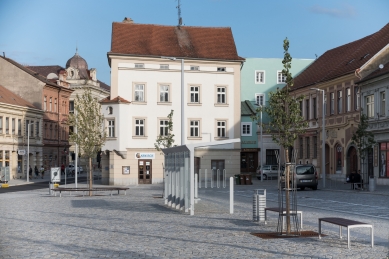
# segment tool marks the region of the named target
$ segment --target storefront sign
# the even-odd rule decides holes
[[[241,149],[241,152],[256,152],[260,151],[260,148],[245,148]]]
[[[155,153],[135,153],[135,159],[154,159],[155,157]]]
[[[240,143],[245,144],[255,144],[258,142],[254,141],[243,141]]]
[[[122,174],[130,174],[130,166],[123,166],[122,169]]]

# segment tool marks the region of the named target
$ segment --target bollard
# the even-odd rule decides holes
[[[230,177],[230,214],[233,214],[234,210],[234,178],[232,177]]]
[[[198,201],[198,174],[195,174],[195,181],[194,185],[195,193],[194,197],[195,203],[196,205]]]

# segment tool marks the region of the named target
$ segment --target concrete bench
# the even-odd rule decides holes
[[[280,210],[278,207],[268,207],[266,208],[265,209],[265,224],[267,224],[267,211],[276,212],[279,216]],[[303,229],[303,216],[302,211],[296,211],[297,216],[300,215],[300,228]],[[286,212],[285,209],[282,213],[283,219],[283,227],[285,226],[286,216]],[[290,214],[291,215],[293,215],[292,211]]]
[[[319,239],[321,239],[321,226],[322,222],[325,222],[337,225],[339,226],[339,231],[340,239],[342,239],[342,227],[347,227],[347,243],[349,250],[350,248],[350,229],[355,228],[370,228],[371,240],[371,247],[375,246],[374,245],[374,232],[373,225],[357,221],[347,219],[343,218],[329,217],[327,218],[320,218],[318,219],[319,225]]]
[[[111,196],[113,191],[118,191],[118,196],[120,193],[120,191],[124,191],[124,195],[126,195],[126,191],[130,188],[124,187],[101,187],[89,189],[90,188],[71,188],[57,187],[59,188],[54,188],[50,190],[54,191],[56,197],[56,192],[59,192],[61,198],[62,191],[63,192],[68,191],[71,195],[71,192],[83,192],[83,196],[85,196],[85,192],[94,191],[109,191]]]

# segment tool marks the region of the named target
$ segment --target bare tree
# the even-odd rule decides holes
[[[81,96],[77,95],[74,104],[75,113],[69,115],[69,125],[77,128],[77,132],[72,132],[69,137],[70,141],[78,144],[80,155],[88,160],[89,170],[88,174],[89,176],[89,196],[92,195],[91,189],[93,184],[92,171],[92,159],[101,149],[106,140],[106,131],[104,125],[104,117],[101,112],[101,107],[96,97],[93,97],[90,89],[86,89],[84,93]]]

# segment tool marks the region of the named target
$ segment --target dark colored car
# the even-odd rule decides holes
[[[315,166],[311,164],[302,164],[300,165],[296,165],[296,173],[295,177],[296,181],[296,188],[301,188],[299,189],[304,190],[306,188],[310,188],[314,190],[317,190],[318,184],[318,176],[317,171]],[[281,182],[283,189],[285,186],[284,177],[283,175]]]

